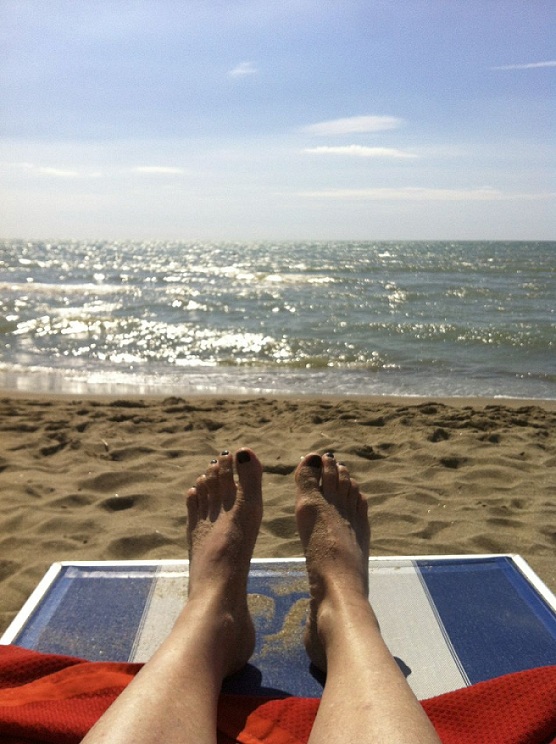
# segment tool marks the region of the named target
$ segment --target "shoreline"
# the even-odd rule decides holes
[[[415,369],[413,373],[408,371],[383,369],[368,376],[362,369],[333,367],[305,369],[300,368],[262,365],[218,365],[205,367],[172,368],[167,366],[156,369],[138,368],[130,371],[101,368],[33,369],[17,370],[4,368],[0,373],[0,390],[33,395],[71,395],[85,397],[154,397],[178,395],[202,396],[319,397],[325,390],[328,397],[383,398],[476,399],[556,401],[556,390],[553,380],[540,375],[537,379],[518,380],[515,376],[474,377],[471,372],[467,375],[442,371]]]
[[[400,405],[407,403],[418,405],[427,402],[458,406],[480,406],[501,405],[512,407],[529,406],[539,406],[548,410],[556,410],[556,398],[523,398],[507,396],[451,396],[423,395],[359,394],[351,393],[343,395],[332,393],[287,393],[283,392],[261,393],[257,392],[249,393],[183,392],[151,394],[125,392],[119,393],[78,393],[58,391],[54,392],[45,392],[38,390],[20,390],[0,387],[0,399],[38,399],[67,401],[72,400],[110,402],[116,400],[143,400],[147,402],[158,402],[171,398],[178,398],[186,400],[205,400],[210,401],[219,400],[295,400],[301,402],[331,401],[335,402],[348,401],[370,404],[390,403]]]
[[[411,555],[513,553],[521,555],[549,588],[556,592],[556,504],[556,400],[374,396],[257,395],[87,395],[0,390],[0,632],[6,628],[52,562],[60,560],[106,560],[186,557],[184,493],[218,450],[252,446],[264,464],[265,511],[255,557],[290,557],[302,555],[293,517],[293,470],[306,452],[332,450],[345,462],[369,499],[373,555]]]

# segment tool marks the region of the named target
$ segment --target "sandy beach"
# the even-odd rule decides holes
[[[0,631],[6,628],[52,562],[59,560],[99,560],[186,557],[184,493],[215,453],[245,445],[254,448],[265,466],[263,523],[255,553],[259,558],[301,555],[293,514],[293,472],[302,454],[332,450],[346,463],[369,499],[374,555],[520,553],[552,591],[556,591],[556,402],[487,399],[430,401],[408,398],[197,398],[87,398],[6,393],[0,395]]]

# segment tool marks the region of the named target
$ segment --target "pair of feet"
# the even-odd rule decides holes
[[[212,462],[187,495],[190,572],[189,599],[165,641],[87,735],[88,744],[107,742],[114,744],[216,744],[218,701],[223,678],[244,666],[254,650],[255,633],[247,604],[247,581],[250,562],[262,516],[262,466],[253,451],[242,448],[233,455],[225,452]],[[309,740],[313,744],[343,744],[349,742],[388,742],[394,744],[440,744],[438,737],[383,640],[367,595],[369,529],[366,503],[346,469],[330,453],[322,457],[313,453],[303,458],[296,471],[296,519],[306,557],[311,597],[305,641],[311,660],[328,674]]]
[[[226,676],[241,668],[249,659],[254,649],[255,632],[247,606],[247,582],[250,563],[262,517],[262,465],[253,451],[246,448],[232,454],[225,452],[213,460],[187,495],[188,537],[190,556],[189,601],[210,607],[214,617],[220,618],[224,645],[223,671]],[[306,649],[313,663],[324,670],[326,666],[326,647],[345,605],[368,607],[368,558],[370,534],[366,502],[345,466],[336,462],[332,452],[322,456],[312,453],[303,458],[295,472],[296,492],[295,511],[298,529],[305,553],[311,598],[305,638]]]

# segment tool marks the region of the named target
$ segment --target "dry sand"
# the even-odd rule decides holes
[[[59,560],[96,560],[186,557],[184,493],[216,452],[246,445],[255,449],[264,464],[264,519],[255,554],[261,558],[301,555],[293,514],[293,472],[302,454],[333,450],[350,468],[370,502],[373,554],[380,555],[511,552],[521,554],[549,587],[556,592],[556,403],[488,400],[421,401],[414,399],[217,398],[113,399],[21,395],[4,393],[0,405],[0,631],[6,627],[52,562]]]

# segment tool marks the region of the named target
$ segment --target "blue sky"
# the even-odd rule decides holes
[[[556,239],[554,117],[556,62],[554,0],[189,0],[0,0],[0,237],[213,240],[308,239]]]

